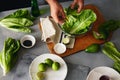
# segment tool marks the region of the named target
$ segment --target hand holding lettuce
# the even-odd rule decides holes
[[[29,27],[33,25],[33,22],[32,22],[34,19],[34,17],[32,17],[27,9],[22,9],[18,10],[15,12],[7,16],[2,19],[0,19],[0,24],[1,26],[6,28],[10,30],[16,31],[17,32],[21,32],[30,33],[31,31],[31,29]]]
[[[3,74],[6,75],[6,73],[7,73],[14,67],[16,62],[17,62],[18,56],[17,52],[18,52],[20,48],[20,44],[19,40],[16,40],[12,38],[9,38],[4,41],[4,46],[1,52],[0,53],[0,66],[1,66],[3,70]]]
[[[78,14],[76,9],[66,8],[65,11],[67,18],[65,22],[62,26],[63,27],[61,27],[64,32],[69,34],[76,35],[82,34],[86,33],[89,29],[91,24],[96,21],[97,17],[95,13],[93,13],[95,12],[90,9],[87,9],[83,10],[79,13]]]

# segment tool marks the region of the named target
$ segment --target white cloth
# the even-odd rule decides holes
[[[45,18],[40,18],[41,27],[42,31],[42,40],[45,42],[49,43],[50,42],[54,42],[56,44],[57,43],[61,43],[62,39],[66,36],[65,35],[60,28],[60,26],[52,19],[54,18],[47,17]],[[69,48],[73,48],[74,46],[75,38],[70,38],[70,44],[67,44],[66,47]]]

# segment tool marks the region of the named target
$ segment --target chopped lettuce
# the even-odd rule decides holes
[[[16,62],[17,62],[18,56],[17,52],[18,52],[20,48],[20,44],[19,40],[16,40],[12,38],[9,38],[4,41],[4,46],[1,52],[0,53],[0,66],[1,66],[3,70],[3,74],[6,75],[6,73],[7,73],[14,67]]]
[[[82,10],[79,14],[76,9],[71,9],[69,8],[71,7],[67,8],[66,7],[65,12],[67,16],[67,18],[65,22],[62,26],[63,27],[61,27],[63,31],[69,34],[75,35],[80,34],[86,33],[89,29],[92,23],[96,21],[97,17],[93,10],[89,9]]]

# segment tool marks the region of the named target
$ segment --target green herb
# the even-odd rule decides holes
[[[17,32],[21,32],[30,33],[31,31],[31,29],[29,27],[33,25],[33,22],[32,22],[34,19],[35,18],[31,16],[27,9],[21,9],[19,10],[18,10],[15,12],[7,16],[0,20],[0,24],[1,26],[6,28],[10,30],[16,31]]]
[[[10,71],[15,65],[15,63],[16,63],[18,58],[18,54],[17,53],[20,48],[20,42],[17,40],[10,38],[6,39],[4,42],[4,46],[1,52],[0,53],[0,64],[3,70],[4,75]]]
[[[79,13],[78,14],[76,9],[67,8],[66,7],[65,12],[67,16],[67,18],[65,22],[62,26],[62,30],[69,34],[73,34],[73,35],[86,33],[89,29],[91,24],[96,21],[97,17],[95,13],[93,13],[95,12],[90,9],[83,10]]]
[[[93,36],[97,39],[107,39],[109,37],[110,33],[118,29],[119,27],[120,29],[120,21],[118,20],[110,20],[106,21],[99,26],[98,31],[99,32],[93,31]]]

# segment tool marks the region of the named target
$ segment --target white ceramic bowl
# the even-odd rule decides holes
[[[110,77],[110,80],[120,80],[120,75],[117,71],[112,68],[105,66],[99,66],[101,67],[97,67],[90,71],[88,75],[86,80],[99,80],[101,76],[106,75]]]
[[[66,50],[66,46],[62,43],[57,43],[56,45],[55,43],[54,50],[57,54],[63,54]]]
[[[20,42],[22,46],[22,47],[26,48],[30,48],[34,46],[36,41],[35,37],[31,35],[24,35],[20,40]],[[27,42],[27,40],[31,42],[31,46],[30,44],[29,46],[30,43],[26,43],[29,45],[27,47],[24,43],[26,40]]]

